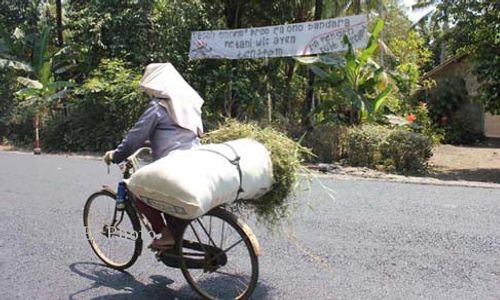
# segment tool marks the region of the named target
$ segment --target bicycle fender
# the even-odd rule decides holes
[[[116,191],[111,188],[111,187],[107,185],[103,185],[101,191],[108,192],[114,195],[116,194]]]
[[[261,255],[261,251],[260,246],[256,237],[250,227],[245,223],[238,218],[238,220],[237,221],[240,226],[244,232],[248,237],[256,256],[260,256]]]

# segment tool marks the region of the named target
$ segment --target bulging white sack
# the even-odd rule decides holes
[[[126,181],[128,188],[144,202],[157,209],[174,216],[185,219],[192,219],[204,214],[214,207],[240,199],[257,199],[268,191],[273,183],[273,175],[270,153],[263,145],[251,139],[241,139],[219,144],[211,144],[198,147],[194,149],[174,151],[165,157],[140,169]],[[241,190],[240,187],[240,174],[238,168],[238,163],[241,171]]]

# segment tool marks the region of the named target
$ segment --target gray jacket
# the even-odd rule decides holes
[[[113,163],[120,163],[133,153],[139,148],[143,146],[146,140],[150,140],[152,149],[153,159],[157,160],[165,156],[171,151],[181,149],[188,149],[199,145],[199,139],[196,134],[189,130],[175,125],[164,107],[159,104],[159,99],[152,99],[147,108],[140,117],[133,127],[122,141],[113,154]]]

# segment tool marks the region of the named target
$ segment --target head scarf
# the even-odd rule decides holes
[[[166,108],[174,123],[181,127],[188,129],[192,131],[200,137],[203,132],[203,128],[201,116],[201,108],[204,101],[199,95],[184,79],[174,67],[171,63],[154,63],[148,65],[140,82],[140,85],[149,96],[161,99],[160,104]]]

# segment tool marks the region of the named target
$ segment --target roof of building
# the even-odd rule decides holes
[[[462,61],[464,58],[468,56],[469,55],[465,53],[463,54],[456,55],[450,58],[441,64],[437,66],[425,74],[423,75],[423,79],[425,79],[433,76],[438,74],[444,70],[449,66],[454,63]]]

